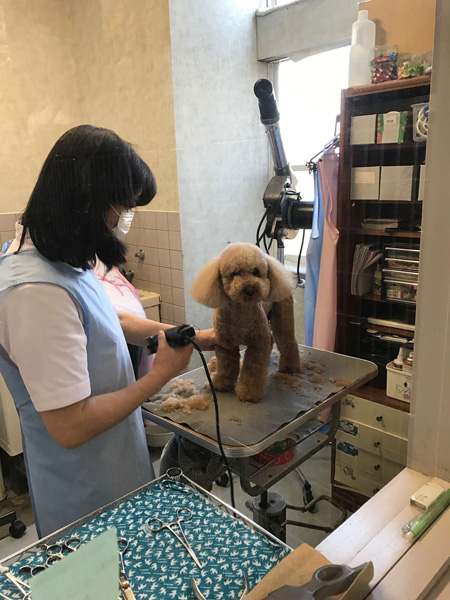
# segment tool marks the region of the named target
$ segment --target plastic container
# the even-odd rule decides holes
[[[412,375],[403,371],[400,371],[394,367],[392,361],[386,365],[387,377],[386,395],[390,397],[409,402],[411,398]]]
[[[367,10],[360,10],[358,13],[358,20],[352,25],[352,44],[350,50],[349,83],[349,87],[351,87],[370,84],[371,74],[370,63],[373,56],[373,51],[375,44],[375,39],[376,27],[375,23],[369,20]]]
[[[374,56],[373,60],[371,62],[371,82],[375,84],[378,83],[382,83],[386,81],[397,79],[398,47],[395,45],[384,45],[375,47]]]
[[[419,269],[419,260],[413,260],[397,258],[389,258],[389,257],[385,259],[386,265],[390,268],[404,270],[408,270],[415,271]]]
[[[386,259],[407,260],[419,262],[420,249],[411,247],[411,246],[407,247],[397,246],[393,247],[388,245],[385,250]]]
[[[410,283],[418,283],[418,272],[414,271],[407,271],[391,269],[383,269],[383,274],[385,281],[402,281]]]
[[[427,139],[428,131],[429,109],[429,103],[421,103],[412,105],[413,119],[412,123],[413,141],[423,141]]]
[[[417,299],[417,293],[418,285],[417,283],[413,283],[397,281],[385,281],[385,291],[386,299],[411,303],[416,303]]]

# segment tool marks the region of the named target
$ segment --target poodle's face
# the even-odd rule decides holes
[[[220,275],[224,292],[231,301],[243,304],[256,303],[267,299],[271,286],[268,276],[268,265],[266,260],[259,248],[250,244],[236,244],[228,247],[222,254],[220,260]]]

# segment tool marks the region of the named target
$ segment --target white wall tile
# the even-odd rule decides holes
[[[185,323],[186,317],[185,311],[184,307],[177,306],[173,306],[173,318],[175,322],[181,324]]]
[[[180,288],[172,288],[172,290],[173,304],[184,308],[185,304],[185,302],[184,289]]]
[[[163,267],[160,267],[160,284],[168,286],[172,286],[171,269]]]
[[[170,257],[169,250],[165,249],[160,249],[158,250],[159,254],[159,266],[164,267],[169,267],[170,269]]]
[[[161,231],[163,230],[167,231],[168,229],[168,219],[167,212],[163,211],[158,211],[154,214],[156,214],[156,222],[157,230]]]
[[[179,288],[183,288],[184,286],[184,282],[183,271],[176,270],[172,269],[171,272],[171,285],[174,287]]]
[[[156,230],[157,226],[156,221],[156,215],[154,211],[147,211],[143,214],[145,215],[144,220],[145,224],[145,228],[148,229]]]
[[[151,282],[150,285],[150,290],[155,292],[156,293],[161,294],[161,286],[159,283],[155,283]]]
[[[150,247],[157,248],[158,246],[157,231],[155,230],[144,230],[144,245]]]
[[[183,257],[182,252],[174,251],[175,250],[170,250],[170,265],[172,269],[176,269],[181,270],[183,269]]]
[[[162,230],[162,231],[158,230],[157,233],[157,242],[158,248],[167,249],[169,249],[169,232],[167,231]]]
[[[162,321],[168,320],[169,322],[173,322],[173,306],[171,303],[167,303],[163,301],[161,304],[161,317]]]
[[[167,213],[168,217],[168,227],[169,231],[179,231],[181,230],[180,225],[180,216],[179,212],[169,212]]]
[[[149,265],[149,278],[150,282],[159,284],[160,282],[160,270],[158,266]]]
[[[169,246],[171,250],[180,251],[182,250],[181,239],[181,234],[180,232],[176,232],[170,231],[169,234]]]
[[[173,302],[172,291],[172,287],[170,286],[162,285],[161,283],[161,291],[160,291],[162,302],[164,302],[172,304]]]
[[[159,253],[158,249],[154,248],[146,248],[146,260],[148,261],[149,265],[159,266]]]
[[[145,215],[144,211],[141,210],[143,209],[139,209],[135,212],[132,223],[132,228],[141,228],[145,227]]]

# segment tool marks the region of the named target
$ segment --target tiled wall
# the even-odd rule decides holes
[[[185,322],[185,308],[183,262],[183,257],[181,246],[180,219],[179,212],[151,211],[140,210],[135,214],[130,231],[124,239],[129,248],[127,267],[135,272],[133,284],[136,288],[149,290],[159,293],[161,297],[161,320],[166,323],[180,324]],[[139,259],[134,255],[141,250],[145,253],[145,259]]]
[[[19,220],[21,215],[18,213],[4,213],[0,215],[0,237],[1,247],[6,242],[14,238],[15,238],[15,223]]]
[[[178,211],[150,211],[138,210],[135,215],[130,231],[124,239],[129,248],[128,259],[126,267],[134,271],[133,284],[136,288],[155,292],[161,295],[161,320],[166,323],[173,324],[181,324],[186,322],[185,310],[183,256],[181,248],[180,216]],[[20,219],[20,213],[2,213],[0,217],[0,237],[1,245],[15,237],[15,222]],[[146,254],[144,259],[138,259],[135,255],[141,249]]]

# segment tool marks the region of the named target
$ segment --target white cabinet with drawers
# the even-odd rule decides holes
[[[352,395],[348,395],[341,402],[341,414],[339,427],[335,439],[335,470],[334,485],[370,497],[399,473],[406,465],[407,449],[408,413]]]

